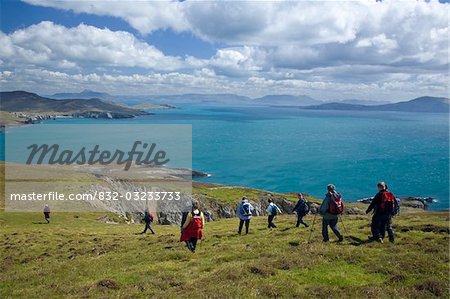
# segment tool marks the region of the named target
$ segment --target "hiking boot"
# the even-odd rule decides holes
[[[329,240],[323,239],[324,244],[325,243],[330,241]]]
[[[395,241],[392,237],[391,239],[390,237],[389,242],[394,243],[395,243]]]
[[[383,239],[381,238],[379,238],[375,240],[379,243],[383,243]]]
[[[337,242],[339,242],[339,243],[344,241],[344,238],[342,237],[340,237]]]
[[[307,228],[310,226],[307,224],[304,225],[306,229]]]

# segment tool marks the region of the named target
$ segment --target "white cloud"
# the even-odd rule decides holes
[[[445,94],[447,88],[443,78],[435,75],[423,75],[412,78],[405,74],[393,74],[378,82],[329,82],[318,79],[308,78],[307,80],[290,78],[272,79],[259,76],[254,76],[240,80],[234,80],[224,76],[219,76],[206,69],[197,71],[192,74],[178,72],[145,74],[115,75],[104,73],[73,74],[57,71],[51,71],[37,68],[33,69],[0,72],[0,81],[5,90],[25,89],[44,94],[50,94],[62,91],[78,91],[85,88],[98,90],[116,94],[142,95],[192,93],[235,93],[252,97],[256,97],[268,94],[306,94],[320,99],[353,98],[380,100],[400,100],[428,94]]]
[[[279,93],[307,94],[321,98],[350,97],[398,99],[416,95],[448,95],[449,41],[449,4],[442,4],[437,1],[348,1],[342,2],[320,1],[142,1],[75,1],[25,0],[29,3],[82,13],[121,18],[143,35],[149,35],[156,30],[169,29],[178,32],[187,32],[214,45],[221,45],[209,60],[192,56],[176,57],[166,55],[158,49],[128,32],[103,29],[85,25],[69,28],[49,22],[44,22],[7,34],[0,32],[0,67],[4,69],[0,79],[12,88],[16,79],[17,88],[31,86],[41,90],[70,87],[81,89],[97,84],[114,93],[125,91],[136,93],[231,92],[252,95]]]
[[[165,0],[151,1],[114,0],[88,1],[87,0],[75,1],[45,0],[25,0],[24,2],[35,5],[50,7],[72,11],[76,13],[84,13],[103,16],[111,16],[120,18],[124,20],[143,34],[147,34],[159,29],[163,29],[170,28],[176,31],[187,30],[188,24],[185,19],[182,7],[183,3],[176,1]]]
[[[293,68],[322,66],[328,64],[352,63],[367,60],[368,64],[380,63],[411,64],[415,63],[448,64],[448,21],[449,5],[433,1],[338,1],[166,1],[88,1],[25,0],[28,3],[85,13],[118,17],[126,21],[142,34],[148,34],[156,30],[169,28],[177,32],[187,31],[206,41],[223,43],[229,46],[249,46],[271,52],[274,60],[287,67],[291,60]]]
[[[238,47],[218,49],[216,54],[208,61],[208,64],[215,69],[218,74],[223,74],[231,76],[236,77],[248,75],[262,70],[261,64],[263,64],[265,58],[263,52],[258,50],[257,48],[244,46],[245,47]]]
[[[82,24],[76,27],[69,28],[46,21],[14,32],[8,35],[0,33],[0,41],[3,45],[0,51],[0,58],[12,66],[17,66],[26,64],[62,68],[72,68],[86,66],[135,67],[162,70],[172,70],[180,67],[183,63],[179,58],[167,56],[151,45],[137,39],[130,33],[122,31],[112,31]]]

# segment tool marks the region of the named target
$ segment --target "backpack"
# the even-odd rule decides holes
[[[329,207],[327,212],[330,214],[334,215],[338,215],[343,213],[344,211],[344,204],[340,193],[336,192],[332,192],[334,193],[330,193],[331,199]]]
[[[248,202],[241,204],[241,214],[244,216],[248,216],[252,215],[250,207],[250,204]]]
[[[400,213],[400,204],[401,202],[399,198],[395,198],[394,204],[394,208],[392,212],[392,214],[393,216],[401,214]]]
[[[274,203],[271,208],[271,215],[276,216],[278,213],[278,209],[276,205]]]
[[[153,222],[153,220],[154,218],[152,213],[151,212],[147,213],[147,211],[144,215],[144,221],[147,222]]]
[[[297,208],[297,212],[303,214],[307,214],[309,211],[309,207],[308,203],[304,200],[302,200],[299,205],[298,210]]]
[[[396,205],[398,204],[397,200],[392,192],[388,191],[386,191],[382,193],[380,202],[379,207],[380,212],[385,213],[389,213],[393,215],[396,215],[399,211],[399,204],[397,209],[396,210]]]

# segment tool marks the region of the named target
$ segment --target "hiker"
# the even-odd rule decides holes
[[[50,222],[50,209],[48,204],[45,204],[43,211],[45,220],[46,220],[47,224],[51,223]]]
[[[244,223],[245,223],[245,227],[246,233],[247,235],[249,232],[249,228],[250,222],[254,208],[249,202],[246,197],[243,197],[241,202],[237,209],[237,214],[240,221],[239,222],[238,234],[241,234]]]
[[[303,217],[307,215],[309,211],[309,207],[308,203],[301,192],[297,194],[298,198],[298,201],[296,205],[293,210],[297,215],[297,220],[296,225],[297,229],[302,223],[305,227],[306,228],[310,226],[305,222],[303,221]]]
[[[322,223],[322,230],[323,242],[329,242],[328,227],[329,226],[338,238],[338,242],[343,242],[343,237],[338,228],[338,219],[339,215],[343,213],[344,208],[342,199],[340,193],[335,190],[335,186],[332,184],[327,185],[327,192],[325,197],[319,209],[319,213],[323,216]]]
[[[143,232],[141,232],[141,234],[145,234],[148,228],[150,230],[152,234],[156,234],[155,233],[152,228],[151,225],[154,219],[153,214],[147,210],[146,210],[144,214],[144,218],[143,219],[145,223],[145,227]]]
[[[385,182],[379,182],[377,185],[378,193],[375,195],[366,211],[366,215],[367,214],[374,210],[372,218],[371,228],[372,236],[368,239],[382,243],[385,236],[386,229],[388,233],[389,241],[393,243],[394,241],[394,235],[392,227],[392,216],[398,214],[399,204],[394,195],[389,191],[387,186]]]
[[[266,211],[268,215],[268,228],[276,228],[276,226],[273,222],[275,216],[282,213],[278,206],[274,203],[272,198],[269,198],[268,200],[269,204],[266,210]]]
[[[180,241],[185,241],[187,246],[189,250],[195,253],[197,241],[203,237],[203,227],[205,222],[203,213],[199,209],[199,202],[192,202],[192,212],[188,213],[185,223],[183,225],[181,234]]]

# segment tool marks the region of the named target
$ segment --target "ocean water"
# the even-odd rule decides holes
[[[327,183],[334,183],[345,199],[351,201],[374,195],[377,181],[385,180],[396,196],[430,196],[437,200],[431,209],[447,209],[449,205],[449,119],[447,114],[429,114],[386,112],[309,111],[292,108],[260,107],[213,107],[191,106],[174,110],[158,111],[154,115],[122,120],[66,119],[54,120],[47,123],[94,124],[192,124],[192,168],[212,175],[200,180],[231,185],[246,186],[280,192],[302,192],[323,198]],[[12,134],[25,134],[28,126],[11,130]],[[96,132],[85,132],[84,139],[96,139]],[[33,126],[34,134],[39,134],[39,124]]]

